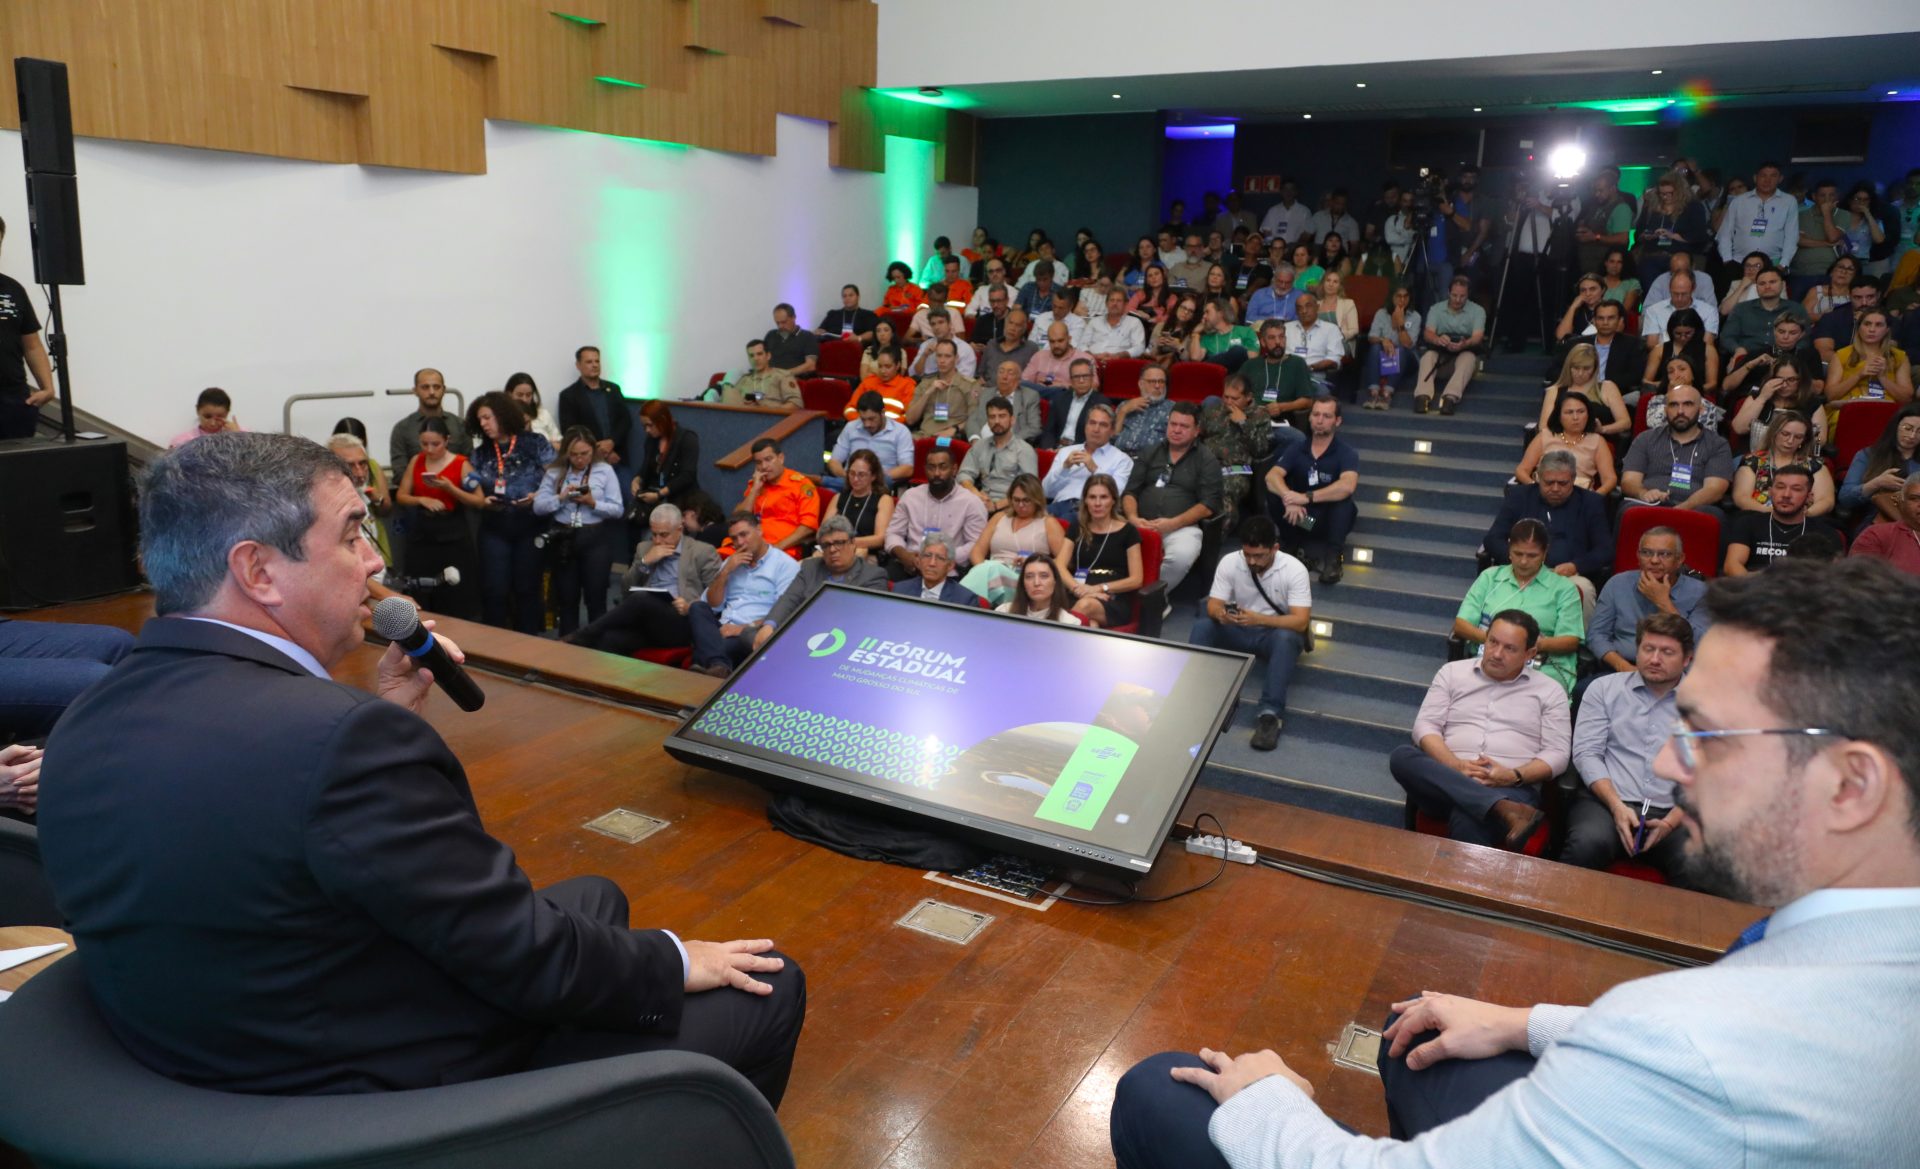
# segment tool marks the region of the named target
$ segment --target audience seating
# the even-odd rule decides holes
[[[1152,529],[1140,528],[1144,583],[1139,591],[1133,621],[1107,628],[1112,632],[1141,634],[1148,637],[1159,637],[1161,630],[1167,598],[1167,590],[1160,573],[1163,556],[1163,547],[1160,534]]]
[[[926,460],[929,452],[939,444],[939,438],[921,437],[914,440],[914,470],[911,485],[917,486],[927,482],[926,469]],[[965,439],[953,438],[947,443],[955,464],[956,474],[960,463],[965,459],[971,446]]]
[[[1366,337],[1377,312],[1388,304],[1393,282],[1388,277],[1356,275],[1344,277],[1343,288],[1346,296],[1354,302],[1360,334],[1356,340],[1363,348],[1366,343]]]
[[[1139,378],[1150,363],[1142,359],[1116,356],[1101,358],[1100,386],[1101,392],[1113,399],[1127,399],[1139,396]]]
[[[1406,825],[1409,829],[1423,834],[1442,837],[1449,837],[1449,826],[1445,819],[1432,816],[1421,810],[1409,799],[1405,805],[1404,813]],[[1552,818],[1551,814],[1540,823],[1520,850],[1525,856],[1544,857],[1552,832],[1551,826]]]
[[[35,826],[0,816],[0,925],[64,927],[65,919],[57,907],[51,887],[44,875]]]
[[[1043,482],[1050,470],[1056,455],[1056,450],[1051,448],[1036,448],[1035,452],[1037,463],[1037,475]]]
[[[893,326],[896,341],[904,345],[914,314],[906,311],[894,310],[879,315]]]
[[[822,340],[816,370],[819,377],[843,379],[856,383],[860,380],[860,361],[862,354],[862,346],[858,341],[838,339]]]
[[[635,650],[630,656],[636,659],[671,668],[686,669],[690,668],[692,663],[692,646],[667,648]]]
[[[1110,254],[1103,254],[1102,264],[1107,274],[1116,281],[1120,281],[1123,273],[1131,259],[1131,254],[1126,252],[1118,252]]]
[[[1837,451],[1832,472],[1837,481],[1845,476],[1857,454],[1871,447],[1900,408],[1900,403],[1894,401],[1858,400],[1842,404],[1838,409],[1833,434],[1828,438]]]
[[[1668,878],[1660,869],[1632,860],[1620,860],[1609,865],[1605,872],[1655,884],[1669,884]]]
[[[1223,394],[1227,371],[1221,366],[1207,362],[1180,361],[1172,364],[1170,371],[1169,397],[1174,400],[1199,403],[1208,397]]]
[[[0,1094],[9,1104],[0,1120],[0,1136],[45,1169],[105,1169],[110,1166],[171,1165],[210,1169],[306,1169],[402,1165],[440,1169],[518,1169],[526,1165],[563,1164],[576,1169],[610,1169],[632,1165],[790,1168],[795,1162],[773,1111],[744,1077],[711,1057],[678,1050],[629,1055],[420,1090],[344,1095],[293,1097],[225,1093],[178,1083],[140,1065],[115,1038],[89,999],[79,953],[55,963],[27,983],[0,1011],[0,1050],[20,1056],[0,1063]]]
[[[1713,513],[1666,507],[1638,506],[1622,510],[1617,540],[1615,572],[1638,571],[1638,546],[1642,533],[1653,527],[1664,526],[1672,528],[1681,534],[1685,563],[1709,579],[1717,575],[1720,552],[1720,519]]]
[[[798,385],[805,408],[826,413],[831,420],[842,417],[852,395],[852,387],[845,382],[832,377],[821,376],[800,379]]]
[[[1632,434],[1636,437],[1649,429],[1647,419],[1652,398],[1656,395],[1650,392],[1643,392],[1637,402],[1635,408]]]

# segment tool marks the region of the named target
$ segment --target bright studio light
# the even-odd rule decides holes
[[[1548,156],[1548,166],[1554,178],[1564,180],[1574,178],[1582,172],[1587,162],[1587,152],[1576,144],[1563,144],[1553,148]]]

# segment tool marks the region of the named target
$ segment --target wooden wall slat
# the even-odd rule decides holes
[[[836,123],[833,165],[872,171],[884,170],[886,135],[910,136],[935,142],[941,181],[972,182],[972,120],[965,115],[873,94],[878,16],[870,0],[412,0],[404,5],[365,0],[64,0],[0,5],[0,57],[41,56],[69,63],[75,131],[83,136],[184,145],[326,162],[346,162],[465,173],[485,171],[484,119],[494,118],[744,153],[772,154],[778,112]],[[0,84],[0,127],[19,125],[13,86]]]

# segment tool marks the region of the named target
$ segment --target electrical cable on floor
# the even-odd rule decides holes
[[[1058,900],[1079,905],[1107,907],[1136,903],[1153,903],[1170,901],[1207,888],[1221,877],[1226,870],[1228,863],[1223,851],[1219,866],[1213,874],[1205,880],[1184,889],[1161,895],[1145,895],[1131,894],[1114,900],[1098,900],[1078,898],[1062,893],[1056,895]],[[1200,813],[1193,818],[1196,828],[1201,820],[1209,820],[1213,822],[1224,840],[1227,836],[1224,826],[1218,818],[1210,813]]]

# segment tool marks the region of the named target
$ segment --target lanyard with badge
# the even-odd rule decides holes
[[[507,493],[506,474],[506,462],[512,455],[517,446],[518,435],[512,435],[505,454],[501,452],[499,443],[495,440],[492,445],[496,461],[496,475],[494,480],[493,495],[504,497]]]
[[[1113,533],[1109,532],[1103,535],[1099,547],[1085,565],[1080,561],[1080,548],[1085,543],[1084,539],[1075,542],[1075,569],[1073,575],[1078,582],[1084,585],[1088,582],[1091,564],[1099,561],[1103,555],[1108,541]]]
[[[1676,445],[1669,436],[1670,454],[1672,465],[1669,483],[1669,490],[1690,491],[1693,483],[1693,465],[1699,443],[1699,439],[1689,446],[1689,457],[1685,463],[1679,462]]]

